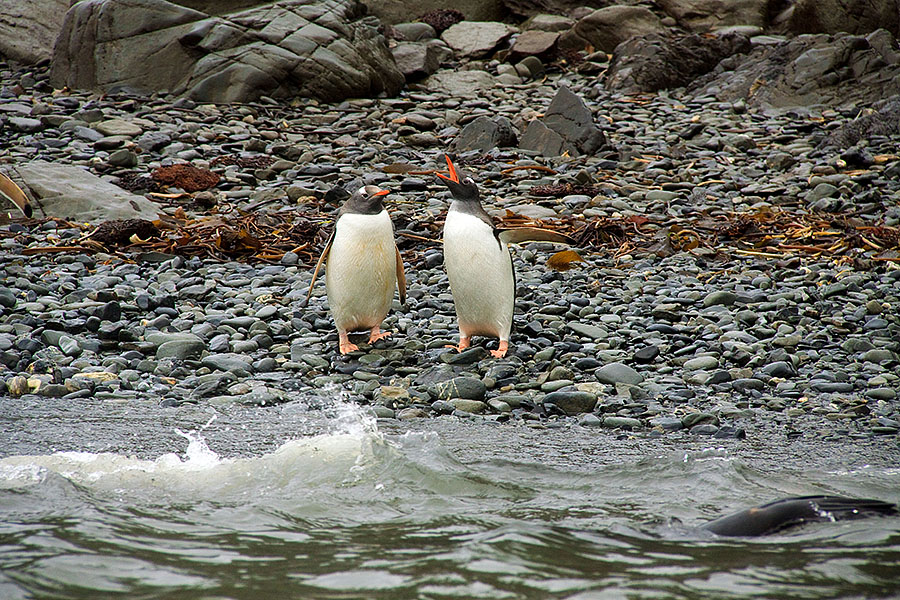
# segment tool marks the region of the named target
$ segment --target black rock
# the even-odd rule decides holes
[[[462,129],[454,142],[454,148],[459,152],[474,150],[485,152],[496,147],[508,147],[515,146],[518,140],[515,130],[511,122],[505,117],[496,117],[492,119],[486,116],[479,116]]]
[[[650,345],[639,349],[634,352],[633,357],[634,361],[640,363],[650,363],[659,356],[660,352],[658,347]]]

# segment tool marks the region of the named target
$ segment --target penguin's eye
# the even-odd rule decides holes
[[[474,184],[474,182],[470,177],[466,177],[463,181],[464,184],[466,185],[470,185]]]
[[[364,196],[368,195],[367,190],[367,186],[364,186],[360,188],[358,192],[359,195]]]

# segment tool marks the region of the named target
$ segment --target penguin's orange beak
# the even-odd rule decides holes
[[[380,191],[374,193],[373,196],[382,196],[386,195],[390,193],[390,190],[378,190]]]
[[[446,176],[441,173],[435,173],[439,177],[456,183],[460,183],[455,167],[452,162],[449,156],[445,154],[445,158],[447,163],[450,176]]]

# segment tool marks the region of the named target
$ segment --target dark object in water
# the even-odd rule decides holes
[[[879,500],[850,498],[837,496],[814,495],[814,496],[790,497],[748,509],[715,520],[702,526],[706,530],[722,536],[759,536],[771,534],[806,523],[861,519],[876,516],[893,516],[900,515],[897,505]]]

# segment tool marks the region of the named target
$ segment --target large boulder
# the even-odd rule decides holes
[[[784,29],[792,33],[833,33],[844,32],[858,34],[866,34],[881,28],[886,29],[896,36],[900,34],[900,0],[793,0],[790,5],[776,20]]]
[[[749,54],[722,62],[712,72],[696,81],[690,89],[693,94],[715,96],[725,101],[744,100],[755,106],[789,107],[822,104],[835,106],[853,104],[869,105],[879,100],[900,93],[900,54],[897,50],[897,41],[891,33],[885,30],[877,30],[864,37],[846,34],[801,35],[777,44],[756,46]]]
[[[689,30],[700,32],[715,30],[723,27],[746,26],[762,29],[766,24],[768,10],[771,0],[658,0],[657,4],[681,26]]]
[[[430,75],[438,69],[440,62],[440,58],[437,48],[433,45],[425,43],[400,42],[391,50],[397,66],[408,81],[414,81]]]
[[[490,54],[512,35],[515,29],[506,24],[495,22],[462,21],[450,27],[441,35],[441,39],[445,42],[460,56],[475,58],[486,56]]]
[[[663,31],[665,28],[661,21],[655,14],[645,7],[617,5],[596,10],[578,21],[573,28],[560,36],[559,45],[561,49],[580,49],[590,46],[596,51],[612,52],[618,45],[634,36]]]
[[[685,36],[655,33],[632,38],[617,47],[605,81],[607,89],[629,93],[654,92],[659,90],[686,86],[700,76],[710,72],[725,58],[738,53],[751,51],[751,44],[745,36],[733,34],[718,37],[693,34]]]
[[[607,143],[605,135],[595,123],[591,112],[582,99],[566,87],[561,87],[551,102],[542,119],[530,122],[520,141],[519,148],[538,152],[545,156],[559,156],[566,152],[571,156],[594,153]]]
[[[126,88],[148,92],[169,92],[187,73],[196,59],[178,40],[188,33],[196,21],[206,18],[205,14],[161,0],[85,0],[75,4],[66,14],[62,30],[55,45],[50,74],[51,84],[58,88],[65,87],[103,91]],[[165,68],[150,68],[149,57],[157,64]]]
[[[404,82],[373,17],[365,18],[365,7],[354,0],[285,0],[215,17],[165,0],[83,0],[69,9],[51,62],[51,84],[106,92],[123,88],[141,92],[177,93],[204,102],[231,102],[252,101],[264,95],[274,97],[310,97],[333,102],[349,97],[397,93]],[[147,68],[149,60],[166,68]]]
[[[55,41],[62,28],[64,16],[73,0],[3,0],[0,12],[0,56],[25,64],[34,64],[51,58]]]
[[[5,173],[22,188],[31,200],[35,217],[55,217],[83,222],[97,223],[108,220],[138,218],[152,220],[158,219],[159,207],[144,197],[130,193],[78,166],[37,160],[5,167]]]

